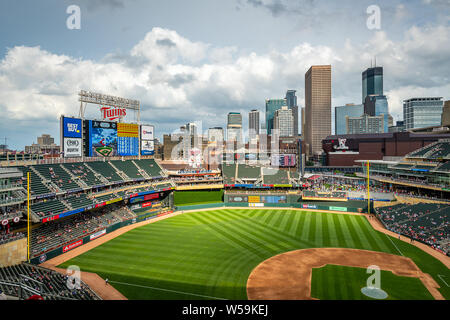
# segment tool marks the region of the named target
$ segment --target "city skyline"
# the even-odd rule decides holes
[[[154,124],[157,137],[162,141],[162,134],[174,131],[183,123],[203,119],[205,128],[223,125],[227,113],[232,109],[244,115],[243,128],[247,129],[247,113],[252,109],[263,111],[265,98],[283,97],[286,90],[296,90],[299,108],[304,106],[304,74],[311,65],[331,64],[333,68],[332,107],[359,102],[361,95],[360,73],[369,67],[372,59],[384,67],[384,89],[394,121],[402,119],[404,100],[417,96],[424,97],[442,96],[447,101],[450,85],[445,70],[450,69],[449,61],[441,59],[450,53],[450,24],[447,18],[449,6],[441,1],[380,1],[381,29],[369,29],[367,25],[369,1],[331,3],[323,1],[279,1],[278,6],[272,1],[197,1],[191,5],[173,0],[163,3],[148,3],[141,1],[61,1],[19,2],[7,0],[0,4],[1,30],[8,30],[0,40],[0,108],[4,111],[0,128],[0,142],[6,137],[11,149],[21,149],[42,133],[50,133],[59,142],[59,115],[77,116],[77,91],[83,89],[140,100],[142,108],[142,122]],[[66,28],[67,7],[73,3],[81,8],[81,30],[70,30]],[[98,110],[93,110],[87,117],[98,117]],[[181,8],[174,14],[170,8],[174,6]],[[178,19],[181,11],[186,19]]]

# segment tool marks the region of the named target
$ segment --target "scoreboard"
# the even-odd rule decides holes
[[[139,125],[135,124],[121,123],[117,123],[117,137],[118,135],[117,148],[118,154],[122,156],[137,156],[139,153]]]

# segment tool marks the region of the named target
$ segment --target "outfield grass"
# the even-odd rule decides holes
[[[277,254],[293,250],[318,247],[334,247],[353,248],[385,252],[398,255],[402,254],[412,258],[422,271],[431,275],[441,287],[440,291],[446,299],[450,299],[450,291],[437,274],[450,278],[449,270],[441,262],[414,246],[374,230],[364,216],[290,210],[232,209],[215,210],[187,213],[134,229],[63,264],[62,268],[74,264],[80,266],[82,271],[94,272],[105,278],[129,299],[209,299],[213,297],[227,299],[246,299],[246,282],[253,268],[263,261]]]
[[[311,296],[323,300],[376,300],[366,296],[361,292],[361,288],[366,287],[367,278],[371,275],[363,268],[333,265],[328,265],[321,268],[313,268],[312,273]],[[395,275],[389,271],[381,270],[380,277],[381,287],[388,295],[387,300],[433,300],[433,297],[422,283],[420,279],[416,278]]]

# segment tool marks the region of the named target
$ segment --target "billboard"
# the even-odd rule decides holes
[[[141,128],[141,140],[154,140],[154,126],[150,125],[142,125]]]
[[[122,156],[137,156],[139,153],[139,125],[135,124],[119,123],[118,122],[117,127],[118,147],[117,145],[118,154]]]
[[[82,139],[80,138],[68,138],[64,137],[63,143],[63,147],[64,157],[81,157],[82,155]]]
[[[294,154],[273,154],[271,158],[271,164],[272,166],[285,167],[295,167],[296,163],[296,155]]]
[[[82,120],[80,119],[63,117],[63,137],[66,138],[82,138]]]
[[[154,153],[154,141],[146,140],[142,140],[141,145],[141,154],[144,155],[153,155]]]
[[[88,120],[88,143],[85,145],[88,145],[88,156],[93,157],[104,156],[102,157],[116,156],[118,155],[117,146],[118,137],[117,132],[117,123],[112,122],[96,121]]]

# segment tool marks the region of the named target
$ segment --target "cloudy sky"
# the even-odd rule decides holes
[[[243,112],[246,125],[250,108],[264,110],[265,98],[283,98],[287,89],[297,89],[298,104],[304,107],[304,74],[311,65],[332,64],[332,107],[361,101],[361,72],[370,65],[373,58],[384,67],[384,88],[395,120],[402,120],[402,100],[418,96],[439,96],[450,100],[450,0],[354,0],[163,0],[1,0],[0,8],[0,144],[6,136],[9,147],[20,149],[33,142],[42,133],[52,134],[59,144],[59,116],[63,114],[76,116],[78,112],[77,92],[82,89],[141,100],[142,122],[155,124],[157,137],[171,132],[188,121],[202,121],[203,130],[213,126],[226,126],[226,113],[230,111]],[[71,4],[81,8],[81,29],[67,29],[66,22],[70,15],[66,11]],[[371,17],[366,8],[375,4],[381,9],[380,29],[367,28],[367,22]],[[91,105],[88,116],[100,118],[99,109]]]

